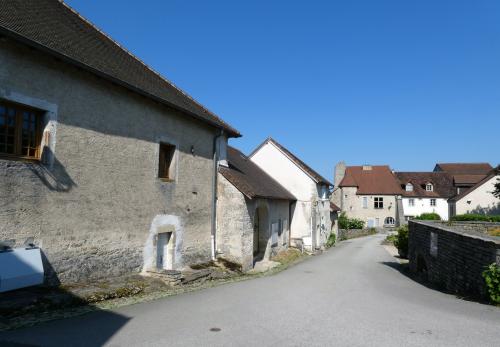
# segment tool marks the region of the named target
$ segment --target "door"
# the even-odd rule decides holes
[[[258,254],[259,252],[259,243],[260,235],[259,228],[260,230],[259,221],[259,210],[257,209],[255,213],[254,219],[253,246],[253,254],[254,256]]]
[[[368,219],[367,224],[368,228],[370,228],[374,227],[374,223],[373,219]]]
[[[161,270],[162,269],[167,269],[168,249],[168,245],[171,233],[160,233],[159,235],[158,233],[157,246],[157,269]]]

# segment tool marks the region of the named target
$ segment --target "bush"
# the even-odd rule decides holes
[[[388,235],[385,240],[386,243],[396,245],[398,235],[396,234],[390,234],[392,235]]]
[[[471,214],[464,214],[462,215],[457,215],[452,217],[451,220],[454,221],[474,221],[493,222],[500,222],[500,215],[491,215]]]
[[[335,233],[332,232],[329,236],[327,241],[326,243],[326,247],[329,248],[335,245],[336,241],[336,237]]]
[[[407,258],[408,254],[408,234],[409,232],[408,225],[403,225],[397,229],[397,234],[394,243],[395,247],[397,247],[399,255],[403,258]]]
[[[489,295],[492,302],[496,304],[500,304],[500,267],[494,263],[491,263],[485,271],[483,271],[482,275],[485,280]]]
[[[338,221],[340,229],[344,229],[348,230],[355,229],[363,229],[364,225],[364,223],[362,220],[354,218],[348,218],[345,213],[346,212],[342,212],[339,217]]]
[[[414,218],[414,219],[419,220],[441,220],[441,218],[439,214],[435,213],[422,213],[422,214]]]

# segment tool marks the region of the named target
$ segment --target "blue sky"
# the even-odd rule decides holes
[[[230,143],[248,153],[267,137],[272,136],[326,177],[331,178],[334,164],[343,159],[348,165],[387,164],[399,171],[432,171],[435,162],[488,161],[494,166],[500,162],[500,0],[447,0],[259,1],[194,1],[180,0],[106,1],[68,0],[67,3],[152,67],[242,132],[244,136]]]

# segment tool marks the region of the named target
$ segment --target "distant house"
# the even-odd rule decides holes
[[[40,247],[45,256],[45,270],[48,277],[63,282],[77,282],[133,272],[184,268],[194,263],[209,261],[215,252],[213,241],[214,232],[216,164],[224,160],[227,137],[239,137],[240,133],[155,72],[59,0],[42,0],[36,1],[10,0],[0,4],[0,207],[0,241],[12,239],[13,247],[22,247],[27,240]]]
[[[342,162],[336,165],[335,172],[335,187],[332,197],[332,202],[338,205],[343,213],[344,211],[348,217],[361,219],[365,222],[365,226],[377,228],[386,227],[394,227],[400,224],[403,214],[403,208],[401,202],[401,188],[397,178],[387,165],[375,166],[368,165],[360,166],[347,166]]]
[[[265,261],[280,251],[288,248],[290,238],[289,234],[290,212],[291,205],[296,201],[294,196],[237,149],[228,146],[228,166],[219,166],[216,243],[219,256],[241,265],[244,272],[253,268],[254,263],[261,260]]]
[[[290,227],[292,245],[303,244],[308,250],[314,250],[323,247],[331,232],[330,205],[329,199],[331,183],[311,168],[287,149],[272,138],[268,138],[249,156],[251,160],[295,196],[297,200],[291,207],[291,223]]]
[[[459,194],[453,197],[449,200],[450,212],[451,216],[469,213],[474,213],[496,215],[500,215],[500,199],[496,197],[491,193],[494,191],[494,186],[500,179],[500,165],[495,169],[493,169],[477,183],[468,189],[464,190]]]
[[[445,172],[452,176],[455,189],[457,195],[477,184],[477,183],[481,181],[490,173],[493,168],[489,163],[439,163],[435,165],[434,172]]]
[[[443,220],[448,220],[448,199],[455,195],[455,190],[453,186],[453,180],[452,176],[445,172],[396,172],[396,176],[399,180],[402,192],[402,197],[404,216],[406,221],[424,213],[438,213]]]

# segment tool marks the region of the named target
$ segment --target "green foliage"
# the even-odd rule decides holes
[[[329,248],[335,245],[336,241],[336,237],[335,233],[332,232],[329,237],[326,243],[326,247]]]
[[[454,221],[474,221],[493,222],[500,222],[500,215],[491,215],[471,214],[464,214],[462,215],[457,215],[452,217],[451,220]]]
[[[390,234],[392,235],[388,235],[385,240],[386,243],[396,245],[397,240],[398,236],[397,234]]]
[[[435,213],[422,213],[422,214],[414,218],[414,219],[419,220],[441,220],[441,218],[439,214]]]
[[[492,262],[485,271],[483,271],[482,275],[485,281],[491,301],[496,304],[500,304],[500,266]]]
[[[494,189],[492,193],[494,196],[500,199],[500,178],[498,179],[497,180],[497,181],[494,186]],[[498,166],[497,169],[498,171]]]
[[[354,218],[348,218],[345,213],[346,212],[342,212],[339,217],[338,221],[340,229],[344,229],[348,230],[355,229],[363,229],[364,225],[364,223],[362,220]]]
[[[408,252],[408,236],[409,232],[408,225],[402,225],[404,226],[400,226],[397,230],[397,234],[394,243],[395,246],[398,250],[399,255],[403,258],[407,258]]]

